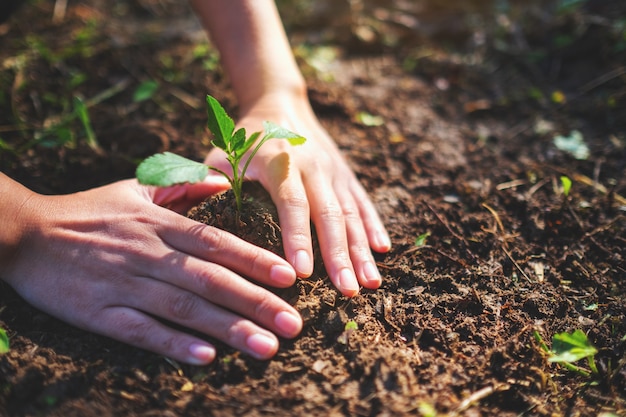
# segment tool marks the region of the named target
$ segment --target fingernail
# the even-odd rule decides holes
[[[380,248],[386,251],[387,251],[392,248],[391,247],[391,242],[389,237],[387,233],[382,231],[380,231],[376,233],[375,238],[376,245]]]
[[[250,350],[252,355],[259,359],[266,359],[274,355],[278,347],[278,343],[275,339],[264,334],[257,333],[252,335],[247,338],[246,343]]]
[[[307,276],[311,275],[312,271],[312,263],[310,258],[308,254],[305,250],[298,250],[295,255],[293,265],[298,275],[303,276]]]
[[[189,346],[189,351],[190,355],[187,360],[187,363],[194,365],[204,365],[212,362],[216,355],[215,349],[211,346],[197,343],[194,343]]]
[[[302,321],[300,317],[286,311],[284,311],[277,314],[274,321],[276,326],[281,332],[281,333],[287,337],[294,337],[301,332],[302,325]]]
[[[270,278],[272,282],[278,286],[284,287],[291,286],[294,282],[296,278],[295,271],[290,267],[282,265],[273,265],[270,270]]]
[[[381,284],[382,280],[379,272],[377,267],[371,262],[366,262],[363,267],[363,273],[366,281],[373,287],[377,287]]]
[[[339,278],[339,289],[345,296],[351,297],[357,294],[359,290],[358,283],[356,277],[352,271],[348,268],[344,268],[344,269],[340,271]]]

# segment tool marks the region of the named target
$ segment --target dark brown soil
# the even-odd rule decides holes
[[[277,357],[262,363],[220,344],[218,361],[206,367],[190,367],[69,326],[27,305],[7,286],[0,283],[0,325],[11,337],[11,351],[0,357],[0,416],[203,416],[260,415],[381,416],[436,415],[551,416],[626,415],[626,46],[624,2],[583,2],[566,13],[527,1],[519,11],[512,2],[506,18],[495,16],[490,2],[450,2],[449,6],[396,1],[364,1],[359,11],[338,0],[339,11],[319,8],[306,19],[286,21],[309,85],[313,106],[365,185],[389,229],[394,246],[390,253],[376,256],[384,281],[382,288],[347,300],[334,289],[320,267],[312,279],[299,281],[289,297],[306,320],[299,338],[283,341]],[[22,9],[9,26],[0,26],[0,169],[38,192],[67,193],[132,176],[138,160],[165,149],[199,159],[209,150],[202,98],[209,93],[237,111],[227,80],[205,51],[200,29],[180,1],[70,1],[62,24],[50,21],[55,1],[41,1]],[[536,331],[550,347],[553,334],[582,329],[597,349],[598,374],[587,377],[550,362],[534,336]],[[65,131],[50,128],[60,115],[70,113],[73,95],[90,99],[116,84],[119,91],[88,109],[102,151],[96,152],[86,145],[81,124],[75,119],[65,123],[77,141],[57,142]],[[580,131],[591,155],[580,160],[557,148],[552,138]],[[157,80],[160,87],[150,100],[133,102],[133,90],[145,80]],[[562,193],[561,175],[574,180],[569,196]],[[314,40],[328,42],[337,49],[308,47]],[[346,334],[345,324],[354,319],[359,329]],[[330,50],[339,53],[337,60],[322,59]],[[372,123],[364,114],[380,117],[384,124]],[[415,245],[417,237],[429,233],[423,245]]]

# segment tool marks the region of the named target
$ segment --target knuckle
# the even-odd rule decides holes
[[[258,251],[255,251],[250,255],[250,259],[248,260],[249,270],[251,274],[256,275],[260,272],[264,270],[264,259],[263,261],[262,256]]]
[[[226,338],[225,342],[229,345],[233,347],[239,347],[243,346],[248,335],[252,333],[251,328],[252,323],[245,319],[241,318],[231,323],[226,332]]]
[[[342,209],[337,205],[333,204],[329,204],[320,210],[319,216],[323,221],[330,222],[338,222],[342,221],[344,215]]]
[[[216,272],[214,267],[208,267],[202,269],[197,272],[193,279],[197,288],[201,289],[203,295],[214,295],[220,291],[220,285],[219,285],[217,272]]]
[[[342,207],[342,211],[343,215],[347,220],[351,221],[355,221],[360,219],[360,215],[359,211],[356,206],[355,206],[351,204],[349,205],[345,205]]]
[[[309,208],[309,204],[307,199],[305,195],[297,192],[294,190],[282,190],[279,193],[279,199],[284,202],[285,205],[293,209],[308,210]]]
[[[186,320],[190,318],[194,313],[197,309],[198,305],[198,301],[197,297],[192,294],[185,293],[173,296],[168,302],[168,311],[172,318],[180,320]]]
[[[191,234],[191,242],[195,242],[198,251],[202,253],[212,254],[221,252],[227,245],[226,233],[214,227],[201,224],[197,224],[196,229]]]
[[[254,310],[253,312],[255,320],[260,321],[262,318],[271,316],[275,303],[272,294],[263,290],[264,291],[259,291],[256,295],[256,300],[254,304]]]
[[[118,324],[121,333],[129,344],[136,346],[145,346],[153,330],[153,326],[151,323],[139,320],[120,320]]]

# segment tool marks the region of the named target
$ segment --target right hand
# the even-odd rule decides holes
[[[132,179],[79,193],[60,196],[45,196],[30,192],[15,218],[15,230],[21,230],[17,245],[0,265],[0,276],[30,303],[43,311],[78,327],[191,364],[199,365],[211,362],[216,356],[215,347],[203,339],[173,328],[155,318],[161,318],[220,340],[259,359],[268,359],[278,351],[278,336],[292,338],[301,331],[302,321],[296,310],[282,299],[247,279],[276,287],[288,287],[296,281],[295,271],[285,260],[221,230],[198,223],[160,205],[182,209],[201,197],[225,188],[224,184],[205,183],[164,189],[142,186]]]

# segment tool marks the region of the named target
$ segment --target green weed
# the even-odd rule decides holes
[[[552,349],[549,349],[536,330],[533,334],[542,349],[548,354],[548,361],[562,365],[567,369],[586,377],[599,374],[595,361],[595,356],[598,351],[591,343],[583,331],[578,329],[570,333],[566,332],[555,334],[552,340]],[[574,363],[587,358],[587,363],[590,369],[590,371],[574,364]]]

